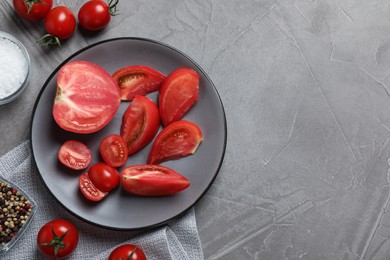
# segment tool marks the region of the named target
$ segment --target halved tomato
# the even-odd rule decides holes
[[[65,142],[60,148],[58,152],[58,160],[64,165],[72,169],[76,170],[80,170],[85,169],[90,165],[92,158],[92,154],[89,148],[83,143],[79,141],[75,140],[69,140]]]
[[[161,86],[158,100],[159,104],[159,110],[162,122],[165,127],[172,122],[180,120],[190,109],[194,105],[198,99],[199,95],[199,75],[193,70],[189,68],[179,68],[168,75],[166,79]]]
[[[79,176],[79,188],[82,193],[88,200],[95,201],[100,201],[109,193],[107,192],[103,192],[96,188],[97,187],[93,184],[88,175],[88,173],[84,173]]]
[[[100,146],[100,153],[103,159],[109,166],[114,167],[118,167],[123,166],[126,162],[128,158],[128,153],[126,144],[121,136],[116,134],[113,134],[106,137],[101,141]]]
[[[123,188],[129,193],[141,196],[166,196],[174,194],[183,190],[189,187],[190,183],[188,179],[182,175],[170,168],[158,165],[148,165],[140,165],[130,166],[123,169],[121,173],[121,180]]]
[[[165,161],[170,160],[181,158],[195,153],[199,145],[203,139],[202,133],[200,128],[194,123],[185,120],[181,120],[172,123],[167,126],[158,134],[153,144],[147,160],[147,164],[158,164]]]
[[[137,95],[145,95],[159,90],[162,83],[166,77],[160,72],[148,66],[135,65],[133,66],[129,66],[122,68],[115,72],[114,71],[113,77],[117,84],[120,90],[120,95],[121,99],[126,101],[130,101]]]
[[[148,98],[144,96],[136,96],[124,113],[121,126],[120,134],[125,142],[128,150],[128,155],[134,154],[141,149],[151,142],[157,133],[160,125],[160,119],[157,105],[152,101]]]
[[[120,104],[119,92],[115,82],[109,73],[99,66],[90,62],[84,61],[73,61],[67,63],[59,70],[57,78],[57,88],[53,108],[53,116],[58,125],[65,130],[76,133],[85,134],[96,132],[108,124],[114,116],[118,109]]]

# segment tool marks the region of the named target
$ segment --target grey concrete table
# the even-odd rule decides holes
[[[114,17],[108,28],[97,34],[82,34],[78,29],[72,38],[63,44],[63,49],[54,48],[48,50],[32,45],[44,32],[41,23],[35,24],[20,20],[13,12],[11,0],[0,2],[0,30],[13,34],[25,44],[32,58],[33,70],[31,83],[21,97],[10,104],[0,107],[0,156],[28,138],[31,110],[39,91],[52,70],[71,54],[89,44],[105,39],[122,36],[138,36],[162,41],[185,52],[204,68],[216,85],[225,107],[228,126],[228,143],[224,164],[214,184],[206,195],[196,206],[197,222],[206,259],[390,259],[390,144],[390,2],[385,0],[355,1],[322,0],[198,1],[158,1],[122,0],[118,6],[120,15]],[[64,4],[77,11],[84,1],[70,0],[56,0],[55,5]]]

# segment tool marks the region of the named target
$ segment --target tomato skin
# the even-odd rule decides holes
[[[41,2],[37,2],[33,0],[25,2],[25,0],[13,0],[13,4],[15,12],[21,17],[27,20],[32,21],[38,21],[43,19],[48,13],[52,7],[53,5],[53,1],[51,0],[41,0]],[[30,12],[28,9],[31,4],[32,6]]]
[[[78,13],[78,18],[80,25],[84,28],[88,30],[92,30],[92,31],[104,29],[109,23],[111,19],[111,16],[108,5],[104,1],[100,0],[92,0],[94,1],[89,1],[84,4],[80,9]]]
[[[70,38],[73,34],[75,30],[76,26],[76,19],[72,11],[68,8],[64,6],[57,6],[50,10],[45,19],[44,24],[45,29],[48,34],[55,36],[62,40]]]
[[[112,167],[118,167],[123,166],[126,162],[128,157],[128,153],[126,144],[121,136],[116,134],[113,134],[106,137],[101,141],[100,146],[100,153],[103,159],[107,164],[108,165]]]
[[[161,131],[157,136],[153,144],[148,157],[147,162],[149,164],[158,164],[165,161],[181,158],[195,153],[199,145],[203,141],[203,136],[200,128],[195,123],[188,121],[184,120],[180,120],[170,124]]]
[[[92,182],[89,177],[88,173],[87,172],[82,174],[79,177],[79,188],[82,193],[88,200],[93,201],[95,202],[100,201],[105,198],[108,193],[109,192],[103,192],[96,188],[96,187]]]
[[[140,247],[130,244],[124,244],[117,247],[110,253],[109,258],[108,260],[146,260],[146,256]],[[131,258],[128,257],[131,255]]]
[[[120,182],[120,179],[118,171],[114,168],[102,162],[99,162],[93,165],[92,165],[88,171],[88,175],[91,181],[97,189],[103,192],[109,192],[119,186]]]
[[[89,148],[83,143],[79,141],[75,140],[69,140],[64,142],[58,152],[58,160],[64,165],[69,168],[76,170],[80,170],[85,169],[90,165],[92,158],[92,154]]]
[[[38,249],[42,254],[50,259],[63,259],[70,255],[74,251],[77,246],[79,238],[78,232],[75,226],[70,222],[66,220],[62,219],[57,219],[49,222],[42,226],[38,233],[37,238]],[[53,232],[57,237],[61,237],[62,235],[66,233],[62,241],[65,246],[63,247],[59,246],[58,251],[56,257],[55,256],[54,245],[45,245],[45,243],[48,243],[54,240]]]
[[[136,95],[140,95],[144,96],[148,94],[159,90],[162,84],[166,77],[160,72],[150,67],[146,66],[138,65],[128,66],[120,69],[113,73],[113,77],[117,84],[120,90],[121,99],[127,101],[131,101]]]
[[[186,177],[167,167],[162,166],[158,165],[152,165],[146,164],[144,165],[139,165],[131,166],[124,168],[121,172],[121,182],[124,189],[131,194],[142,196],[167,196],[172,195],[185,189],[190,186],[190,182]]]
[[[120,133],[127,146],[128,151],[128,155],[134,154],[151,142],[157,133],[159,129],[160,125],[160,119],[157,105],[152,101],[148,98],[144,96],[136,96],[129,106],[126,110],[122,118],[122,122],[121,126]]]
[[[162,122],[165,127],[172,122],[180,120],[191,108],[197,101],[199,96],[199,75],[193,70],[189,68],[179,68],[168,75],[166,79],[161,86],[158,100],[159,106],[159,110]]]
[[[62,66],[57,75],[57,89],[53,106],[53,116],[58,125],[64,130],[81,134],[87,134],[97,132],[110,122],[119,108],[120,104],[119,92],[115,83],[110,74],[101,67],[93,63],[81,60],[69,62]]]

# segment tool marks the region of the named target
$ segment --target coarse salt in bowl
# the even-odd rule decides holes
[[[26,49],[22,43],[17,39],[13,36],[7,33],[0,31],[0,105],[2,105],[10,102],[17,98],[23,91],[26,87],[28,83],[30,77],[31,63],[29,55]]]

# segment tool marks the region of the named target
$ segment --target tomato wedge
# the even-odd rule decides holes
[[[60,148],[58,152],[58,159],[61,163],[67,167],[75,170],[79,170],[86,169],[90,165],[92,158],[92,154],[89,148],[83,143],[79,141],[75,140],[69,140],[65,142]]]
[[[190,109],[197,101],[199,96],[199,75],[193,70],[189,68],[179,68],[168,75],[166,79],[161,86],[158,100],[159,104],[159,110],[162,122],[165,127],[172,122],[180,120]]]
[[[161,131],[157,136],[153,144],[147,160],[147,164],[158,164],[165,161],[181,158],[195,153],[200,143],[202,142],[203,138],[201,130],[196,124],[189,121],[184,120],[180,120],[170,124]]]
[[[144,196],[166,196],[174,194],[183,190],[189,187],[190,183],[188,179],[182,175],[178,173],[172,169],[158,165],[148,165],[140,165],[130,166],[123,169],[121,173],[122,177],[121,180],[123,188],[128,192],[135,195]]]
[[[134,154],[141,149],[151,142],[157,133],[160,125],[160,119],[157,105],[152,101],[146,97],[142,96],[136,96],[129,106],[126,110],[123,116],[121,125],[120,134],[125,142],[128,150],[128,155]]]
[[[115,72],[114,71],[113,77],[117,84],[120,90],[120,96],[122,100],[126,101],[130,101],[137,95],[145,95],[159,90],[161,85],[166,77],[160,72],[148,66],[135,65],[133,66],[129,66],[122,68]]]
[[[84,173],[79,176],[79,186],[80,190],[85,197],[89,200],[94,201],[100,201],[109,193],[107,192],[103,192],[96,188],[97,187],[93,184],[88,175],[88,173]]]
[[[58,72],[57,81],[57,88],[52,112],[55,120],[59,126],[65,130],[76,133],[85,134],[96,132],[108,124],[114,116],[120,105],[120,101],[119,92],[115,82],[109,73],[99,66],[95,64],[85,61],[74,61],[65,64]]]
[[[107,164],[108,165],[112,167],[118,167],[123,166],[126,162],[128,157],[128,153],[126,144],[121,136],[116,134],[113,134],[106,137],[101,141],[100,146],[100,153],[102,157],[102,158]]]

